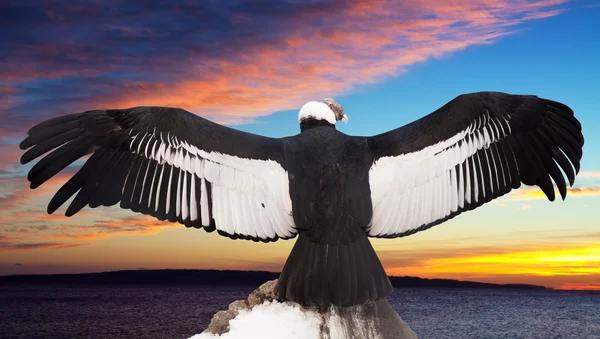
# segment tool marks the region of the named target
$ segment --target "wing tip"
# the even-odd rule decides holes
[[[19,147],[21,150],[25,150],[33,146],[30,141],[31,140],[30,136],[27,136],[19,143]]]

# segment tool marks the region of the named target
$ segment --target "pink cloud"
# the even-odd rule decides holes
[[[171,86],[139,82],[128,83],[123,97],[116,99],[119,106],[131,106],[142,102],[150,104],[184,107],[200,114],[209,115],[223,121],[231,121],[241,117],[266,115],[274,111],[297,108],[307,100],[346,93],[355,85],[375,82],[387,77],[400,74],[413,64],[461,50],[472,45],[490,43],[509,33],[513,27],[527,20],[558,15],[561,11],[544,9],[561,1],[540,1],[532,3],[528,1],[503,2],[495,1],[459,1],[450,6],[441,1],[394,2],[384,1],[358,1],[336,13],[326,13],[337,18],[335,27],[324,28],[305,25],[296,33],[290,34],[283,43],[257,48],[245,56],[245,63],[238,60],[210,60],[190,72],[192,76]],[[203,69],[211,69],[210,77],[203,73]],[[424,16],[431,16],[435,19],[417,19]]]
[[[186,72],[177,74],[173,83],[134,80],[125,82],[112,94],[74,102],[73,110],[82,110],[94,107],[127,107],[143,104],[181,107],[223,122],[247,122],[249,118],[270,114],[275,111],[298,108],[304,101],[348,93],[355,85],[373,83],[404,72],[410,65],[458,51],[473,45],[490,43],[513,31],[514,27],[526,21],[558,15],[562,10],[554,8],[564,0],[518,1],[473,0],[447,1],[418,1],[404,2],[365,0],[340,5],[335,11],[315,11],[292,17],[289,24],[298,27],[277,41],[252,45],[240,38],[237,42],[247,47],[232,58],[226,55],[212,56],[190,54]],[[84,48],[73,45],[47,45],[27,48],[43,48],[49,56],[69,52],[70,60],[80,64],[97,57]],[[60,77],[72,74],[68,68],[55,69],[47,64],[40,69],[8,69],[4,77],[18,79],[41,76]],[[168,73],[167,60],[154,60],[146,66],[162,65],[156,69]],[[98,70],[78,66],[74,74],[96,74]],[[326,19],[332,24],[308,25],[307,20]],[[100,71],[115,69],[115,63],[108,63]]]
[[[0,86],[0,121],[2,120],[6,110],[14,106],[16,102],[16,95],[18,91],[17,89],[12,87],[6,86]]]

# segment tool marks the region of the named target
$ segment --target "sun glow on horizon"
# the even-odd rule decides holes
[[[592,246],[590,247],[566,248],[520,251],[512,251],[504,253],[462,255],[462,256],[438,258],[430,258],[419,261],[414,265],[405,267],[391,267],[386,270],[389,275],[412,275],[433,278],[472,279],[489,282],[494,282],[499,279],[504,280],[508,279],[517,282],[519,276],[541,277],[550,282],[545,284],[549,287],[560,289],[600,289],[600,285],[557,282],[552,282],[559,278],[600,276],[600,246]]]

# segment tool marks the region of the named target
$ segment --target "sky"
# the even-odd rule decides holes
[[[521,94],[533,94],[568,104],[582,124],[585,141],[581,170],[566,200],[549,203],[536,187],[525,187],[428,230],[402,238],[371,240],[388,274],[505,283],[530,283],[565,289],[600,289],[600,224],[597,217],[600,206],[600,74],[600,44],[599,39],[600,4],[594,1],[536,0],[420,0],[399,2],[376,0],[323,1],[273,0],[202,1],[172,1],[166,4],[144,0],[122,3],[115,1],[2,1],[0,14],[0,275],[91,272],[127,269],[182,268],[246,269],[280,271],[295,240],[265,244],[222,237],[113,207],[86,208],[72,218],[64,217],[65,206],[52,215],[45,213],[48,200],[78,167],[71,167],[36,190],[29,190],[26,174],[32,165],[20,166],[18,144],[33,124],[54,116],[88,110],[153,105],[179,107],[209,119],[245,131],[275,137],[298,134],[297,112],[304,102],[332,97],[342,104],[349,119],[348,125],[337,124],[342,133],[371,136],[400,126],[428,114],[460,94],[487,90]]]

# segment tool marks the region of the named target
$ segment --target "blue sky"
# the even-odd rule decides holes
[[[363,135],[377,134],[413,121],[433,111],[460,94],[481,91],[499,91],[516,94],[532,94],[565,103],[571,107],[582,123],[585,139],[582,170],[600,170],[600,49],[600,45],[597,41],[600,30],[597,21],[600,17],[600,6],[593,6],[594,1],[581,1],[568,4],[564,13],[548,18],[530,21],[520,26],[513,34],[500,38],[491,44],[471,46],[463,50],[415,64],[399,76],[386,78],[380,83],[358,86],[348,94],[336,97],[351,119],[348,125],[338,124],[338,128],[348,134]],[[276,137],[292,135],[298,132],[296,120],[297,110],[287,110],[257,119],[258,123],[238,125],[234,128]],[[331,96],[327,92],[322,97]]]

